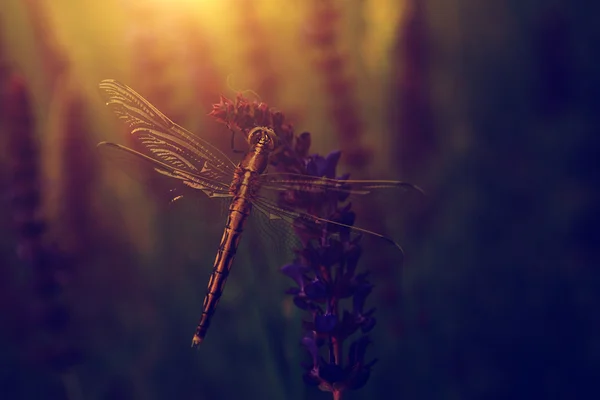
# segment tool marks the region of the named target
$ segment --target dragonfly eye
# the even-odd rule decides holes
[[[256,127],[251,130],[248,135],[248,141],[250,145],[254,146],[260,144],[266,148],[267,150],[272,151],[275,147],[276,134],[272,129],[265,127]]]

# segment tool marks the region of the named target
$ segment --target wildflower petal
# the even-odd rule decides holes
[[[352,343],[349,350],[349,355],[348,364],[351,365],[360,364],[360,365],[364,364],[364,359],[366,352],[366,350],[371,341],[369,337],[365,335],[354,341]]]
[[[317,315],[314,320],[315,326],[315,330],[321,333],[328,333],[333,331],[338,324],[338,320],[336,315],[327,314],[329,315]]]
[[[321,255],[321,265],[322,265],[328,268],[335,264],[340,262],[344,253],[343,250],[343,246],[341,242],[337,240],[330,239],[328,245],[324,247],[323,251]]]
[[[356,332],[359,327],[356,316],[354,314],[350,313],[346,310],[344,310],[342,318],[340,323],[338,327],[337,335],[338,335],[340,339],[344,339],[350,336]]]
[[[308,175],[320,177],[320,171],[322,171],[325,164],[325,159],[317,154],[310,155],[306,163],[306,170]]]
[[[311,370],[305,373],[304,373],[302,377],[304,382],[307,386],[318,386],[321,382],[321,380],[318,375]]]
[[[307,157],[311,142],[311,137],[309,132],[303,132],[303,133],[299,135],[296,141],[295,152],[301,157]]]
[[[318,386],[321,391],[328,392],[333,392],[333,388],[331,384],[327,382],[323,381]]]
[[[286,289],[285,294],[293,295],[297,295],[301,293],[300,289],[296,287],[293,287]]]
[[[367,333],[369,332],[375,327],[376,323],[376,318],[372,317],[365,317],[360,325],[362,333]]]
[[[302,265],[297,263],[288,264],[280,268],[280,271],[285,275],[293,279],[298,285],[301,291],[305,290],[304,289],[304,274],[306,271],[306,267]]]
[[[353,299],[353,309],[354,313],[358,315],[358,314],[362,313],[367,297],[371,292],[373,285],[369,283],[362,283],[357,285],[354,292]]]
[[[301,344],[309,353],[313,361],[313,367],[315,368],[318,366],[319,362],[318,348],[315,340],[313,332],[307,332],[301,340]]]
[[[325,284],[320,280],[316,280],[306,285],[305,290],[306,295],[309,299],[317,301],[325,299],[327,295],[327,288]]]
[[[303,298],[298,296],[295,296],[293,299],[294,305],[299,308],[303,310],[308,310],[311,308],[309,303]]]
[[[346,257],[346,274],[353,275],[356,270],[357,264],[358,266],[358,261],[362,253],[362,248],[357,244],[351,244],[345,255]]]
[[[331,179],[335,178],[335,171],[339,160],[341,156],[341,151],[337,150],[332,152],[327,155],[325,161],[324,170],[322,171],[320,176],[324,176]]]

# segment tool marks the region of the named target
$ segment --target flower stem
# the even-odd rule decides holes
[[[342,367],[342,358],[343,344],[340,340],[339,342],[338,338],[335,336],[332,337],[333,353],[335,358],[335,362],[338,366]]]
[[[339,338],[337,334],[333,334],[330,339],[333,350],[334,360],[335,364],[342,367],[343,342]],[[338,313],[339,309],[339,298],[335,295],[329,299],[329,312],[334,315],[339,319]]]

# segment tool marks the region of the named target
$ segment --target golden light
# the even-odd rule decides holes
[[[134,0],[132,1],[127,1],[127,7],[136,8],[152,9],[158,12],[170,14],[187,13],[205,13],[212,15],[213,19],[218,16],[221,17],[227,14],[217,13],[218,9],[229,6],[231,10],[232,2],[213,0],[149,0],[145,1],[141,0]]]

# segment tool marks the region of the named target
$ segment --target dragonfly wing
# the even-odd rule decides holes
[[[99,86],[108,106],[112,109],[119,118],[124,120],[131,129],[131,134],[135,136],[144,146],[147,156],[179,171],[183,171],[194,174],[200,174],[218,181],[225,181],[230,180],[236,165],[222,152],[205,140],[194,135],[172,121],[131,88],[114,80],[103,80]]]
[[[346,228],[357,233],[367,234],[384,240],[396,246],[403,254],[404,252],[401,246],[391,238],[373,231],[358,227],[349,225],[313,215],[289,208],[283,207],[279,205],[274,201],[261,196],[257,196],[253,199],[253,203],[262,213],[267,215],[269,219],[279,219],[286,222],[291,225],[299,224],[303,224],[310,227],[324,229],[329,224],[339,227]]]
[[[156,158],[151,157],[140,152],[118,144],[107,142],[102,142],[97,145],[103,152],[117,153],[121,157],[131,158],[135,161],[146,163],[161,175],[176,179],[180,181],[185,185],[191,188],[200,190],[210,197],[231,197],[227,184],[213,178],[213,174],[209,174],[205,172],[194,173],[183,169],[177,168]]]
[[[290,219],[285,219],[278,215],[273,213],[273,210],[263,204],[255,201],[252,207],[258,212],[253,212],[253,216],[249,225],[251,229],[255,229],[260,237],[263,238],[263,243],[268,246],[271,253],[278,257],[278,261],[283,261],[288,260],[293,257],[293,250],[301,247],[301,241],[295,233]]]
[[[335,192],[339,194],[356,195],[365,195],[377,191],[388,189],[416,190],[417,192],[424,193],[422,189],[415,185],[406,182],[389,180],[342,180],[289,173],[267,173],[260,176],[261,188],[266,191],[275,192],[293,191],[314,194],[322,194]]]
[[[353,202],[370,194],[385,194],[392,195],[394,190],[413,191],[424,195],[423,190],[417,186],[406,182],[389,180],[342,180],[291,173],[267,173],[260,176],[261,188],[255,202],[270,213],[270,218],[279,218],[292,224],[299,223],[318,228],[325,227],[329,224],[346,228],[353,232],[367,234],[384,240],[394,245],[403,252],[401,246],[391,238],[371,230],[345,224],[299,211],[298,207],[302,208],[303,205],[310,205],[315,196],[320,200],[335,204],[340,201],[351,199]],[[289,207],[284,204],[291,200]],[[276,201],[274,197],[284,201]],[[303,203],[306,199],[309,203]]]

